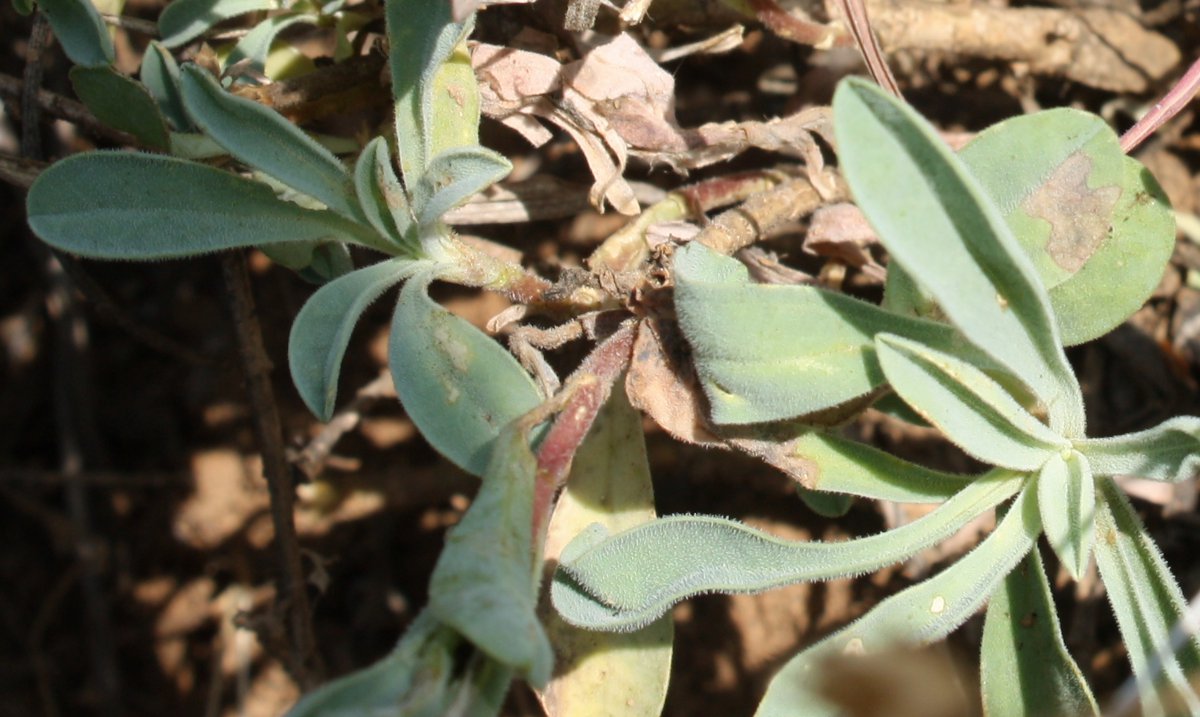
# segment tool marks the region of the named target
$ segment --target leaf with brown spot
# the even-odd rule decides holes
[[[1168,202],[1155,181],[1140,163],[1123,155],[1116,134],[1097,116],[1070,109],[1057,109],[1009,119],[982,132],[959,154],[997,205],[1049,291],[1050,299],[1065,345],[1074,345],[1106,333],[1128,317],[1148,298],[1161,277],[1175,240]]]

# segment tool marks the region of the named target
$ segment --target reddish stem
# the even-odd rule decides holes
[[[576,452],[608,398],[617,380],[629,365],[635,333],[634,324],[622,327],[594,349],[565,384],[562,394],[569,396],[538,450],[532,514],[532,524],[535,543],[540,545],[543,539],[555,495],[568,476]]]
[[[1197,59],[1164,97],[1140,120],[1120,137],[1121,150],[1128,154],[1154,132],[1181,111],[1192,99],[1200,88],[1200,59]]]

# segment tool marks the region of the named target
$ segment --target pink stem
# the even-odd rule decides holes
[[[1183,76],[1159,102],[1140,120],[1120,137],[1121,150],[1128,154],[1154,132],[1181,111],[1192,99],[1200,88],[1200,59],[1194,62]]]

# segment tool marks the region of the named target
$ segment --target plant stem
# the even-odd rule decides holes
[[[292,469],[286,457],[281,423],[270,380],[272,365],[266,353],[252,293],[245,253],[237,251],[222,254],[222,266],[249,396],[253,409],[255,431],[262,457],[263,471],[267,482],[280,571],[277,580],[279,603],[286,612],[290,650],[288,669],[303,691],[309,691],[320,683],[323,670],[317,649],[300,549],[294,523],[295,496]]]

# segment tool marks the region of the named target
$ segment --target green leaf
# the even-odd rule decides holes
[[[1095,508],[1096,501],[1094,479],[1086,458],[1076,450],[1050,456],[1037,476],[1039,508],[1047,539],[1062,563],[1074,579],[1079,580],[1086,570],[1094,540]]]
[[[179,67],[173,57],[158,41],[152,41],[147,47],[142,59],[139,76],[142,83],[156,102],[160,111],[168,119],[175,129],[184,132],[195,129],[185,111],[179,87],[180,79]]]
[[[540,404],[541,398],[533,381],[510,354],[494,340],[430,300],[426,292],[433,277],[427,273],[418,275],[408,282],[402,290],[393,320],[389,349],[389,361],[399,397],[412,420],[432,446],[461,468],[475,475],[482,475],[487,468],[491,444],[509,422]]]
[[[811,287],[753,284],[743,264],[693,241],[674,254],[675,304],[681,329],[691,347],[698,376],[710,404],[712,419],[718,425],[761,423],[790,418],[829,408],[865,394],[885,382],[876,360],[873,340],[878,331],[897,333],[959,355],[974,357],[983,365],[995,365],[946,324],[897,315],[857,299]]]
[[[249,60],[251,68],[260,73],[265,72],[268,57],[271,51],[272,45],[279,34],[290,26],[300,22],[316,23],[319,19],[319,15],[308,13],[287,13],[265,19],[239,40],[225,61],[224,66],[230,67],[243,60]]]
[[[1193,632],[1178,649],[1170,650],[1172,627],[1182,622],[1186,626],[1186,601],[1154,542],[1120,490],[1111,479],[1101,478],[1098,482],[1097,537],[1095,547],[1096,560],[1137,680],[1143,713],[1149,717],[1166,714],[1200,714],[1200,701],[1188,680],[1200,670],[1200,641]]]
[[[1195,477],[1200,469],[1200,417],[1185,416],[1171,419],[1151,429],[1109,438],[1086,439],[1075,442],[1076,447],[1089,461],[1096,475],[1130,475],[1161,481],[1178,482]]]
[[[182,159],[202,160],[228,156],[226,150],[208,137],[197,132],[172,132],[170,137],[171,147],[171,154]]]
[[[952,356],[897,336],[882,333],[876,337],[877,355],[883,370],[894,390],[917,412],[967,453],[987,463],[1023,471],[1038,470],[1051,455],[1071,445],[1032,416],[997,383],[973,366]]]
[[[1080,110],[1060,108],[1012,118],[985,129],[958,153],[1002,215],[1030,259],[1048,290],[1066,281],[1091,258],[1103,240],[1120,194],[1125,158],[1116,135],[1100,117]]]
[[[239,15],[257,11],[274,9],[279,6],[275,0],[172,0],[159,16],[158,24],[162,44],[169,48],[176,48],[200,36],[216,24]]]
[[[35,0],[12,0],[12,5],[15,11],[22,16],[28,16],[33,10],[35,4]]]
[[[376,137],[363,149],[356,163],[354,175],[355,187],[360,209],[368,221],[381,236],[387,237],[400,246],[407,246],[415,253],[419,252],[415,238],[409,235],[413,225],[404,188],[400,184],[394,173],[386,140],[382,137]]]
[[[488,655],[517,671],[535,687],[541,688],[550,680],[554,653],[536,614],[539,565],[534,565],[532,507],[537,461],[529,447],[527,431],[516,422],[498,437],[480,490],[461,522],[448,532],[445,546],[430,580],[430,611],[445,623],[454,627]]]
[[[410,276],[425,264],[406,259],[394,259],[355,271],[325,285],[310,297],[297,316],[291,328],[288,351],[289,364],[293,380],[305,404],[323,423],[331,420],[336,402],[338,379],[342,360],[354,328],[365,309],[387,290]]]
[[[460,657],[464,640],[456,631],[440,623],[427,610],[421,612],[411,624],[392,653],[369,667],[333,681],[305,696],[287,712],[287,717],[328,717],[332,715],[389,715],[395,717],[440,717],[451,712],[466,717],[493,717],[498,714],[511,681],[512,671],[477,652],[468,652],[465,659]]]
[[[627,633],[605,633],[579,629],[564,622],[548,604],[541,614],[556,655],[555,675],[541,695],[547,714],[563,717],[608,717],[614,713],[627,717],[659,717],[665,699],[671,664],[673,621],[666,615],[639,631]],[[655,516],[652,484],[640,414],[631,407],[624,391],[615,389],[576,453],[568,482],[557,501],[548,531],[545,552],[547,562],[561,559],[560,552],[575,534],[590,524],[600,523],[613,532],[652,520]]]
[[[848,78],[841,83],[834,97],[834,121],[839,147],[839,161],[859,206],[880,235],[893,260],[931,294],[946,315],[965,336],[1022,379],[1047,406],[1051,426],[1069,437],[1083,437],[1084,419],[1080,389],[1062,351],[1046,291],[1027,256],[1021,250],[1003,218],[966,167],[911,108],[861,78]]]
[[[814,512],[823,517],[832,519],[839,518],[848,513],[853,503],[853,497],[849,495],[809,489],[801,485],[797,485],[797,493],[806,506]]]
[[[776,674],[756,712],[756,717],[833,717],[838,711],[816,694],[814,681],[818,665],[828,657],[842,654],[871,653],[902,644],[927,644],[942,638],[969,618],[1031,549],[1041,528],[1030,490],[1020,492],[1012,508],[989,537],[966,556],[937,575],[892,596],[877,605],[862,618],[795,656]]]
[[[810,464],[805,480],[806,487],[824,492],[853,495],[875,500],[925,503],[940,502],[951,497],[976,477],[936,471],[901,459],[870,446],[817,431],[811,431],[803,434],[789,445],[790,451]]]
[[[1174,222],[1163,192],[1141,164],[1123,154],[1116,134],[1100,117],[1077,110],[1062,108],[1012,118],[981,131],[959,154],[1001,212],[1047,288],[1064,344],[1072,345],[1091,340],[1116,327],[1145,302],[1159,282],[1174,245]]]
[[[413,190],[412,205],[419,225],[426,226],[438,221],[447,212],[505,176],[511,171],[512,166],[506,158],[491,150],[481,147],[462,147],[448,150],[434,157]]]
[[[787,542],[728,519],[708,516],[674,516],[657,520],[604,539],[593,527],[580,537],[581,547],[568,558],[565,554],[551,588],[552,602],[567,622],[591,629],[617,630],[636,629],[659,617],[678,601],[707,592],[736,593],[755,592],[790,584],[863,574],[906,558],[952,535],[958,528],[1020,491],[1023,476],[997,471],[975,480],[929,515],[900,528],[869,537],[842,542]]]
[[[375,236],[331,212],[308,210],[277,198],[265,185],[204,165],[163,156],[120,152],[94,152],[71,156],[45,170],[31,188],[26,202],[30,226],[43,240],[61,250],[88,257],[114,259],[158,259],[189,256],[233,248],[338,236],[365,244]]]
[[[235,96],[223,90],[207,72],[193,64],[182,68],[182,94],[188,113],[202,130],[239,160],[273,177],[291,188],[315,198],[333,210],[352,220],[363,220],[350,175],[335,156],[278,113],[251,100]]]
[[[99,120],[110,127],[130,133],[150,147],[166,151],[169,147],[168,128],[156,102],[147,89],[140,83],[122,74],[110,66],[86,67],[77,65],[68,73],[77,95]]]
[[[115,55],[108,29],[95,6],[88,0],[39,0],[38,6],[46,16],[57,39],[69,59],[77,65],[85,67],[100,67],[109,65],[115,61]]]
[[[1065,717],[1100,716],[1100,710],[1082,673],[1068,652],[1061,634],[1057,612],[1039,553],[1035,547],[991,596],[985,619],[981,653],[981,688],[985,714],[989,717]]]
[[[478,119],[477,97],[475,117],[449,117],[437,111],[446,106],[447,101],[457,99],[467,110],[476,90],[473,72],[469,90],[457,98],[433,96],[443,65],[455,51],[456,46],[470,33],[472,21],[461,24],[452,22],[449,3],[424,0],[389,0],[386,5],[387,30],[391,48],[389,57],[395,106],[396,137],[403,178],[408,186],[414,186],[424,173],[428,163],[443,147],[435,148],[434,131],[445,132],[448,128],[437,129],[437,123],[471,123],[471,132],[477,132]],[[460,74],[461,68],[457,66],[448,72]],[[454,84],[455,91],[463,92],[463,87]],[[464,144],[473,145],[478,142],[471,141]]]
[[[298,272],[300,276],[311,283],[321,285],[345,275],[353,271],[355,267],[347,245],[341,242],[333,241],[326,241],[317,243],[312,255],[312,261]]]

